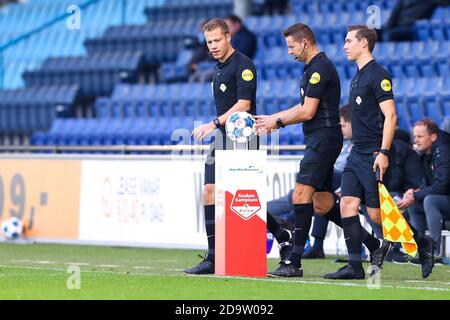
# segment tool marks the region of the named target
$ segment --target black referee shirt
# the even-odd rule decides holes
[[[354,144],[354,150],[363,154],[370,154],[381,149],[384,123],[384,117],[379,104],[387,100],[394,98],[392,88],[392,80],[390,74],[380,65],[375,60],[371,60],[361,69],[356,74],[351,83],[349,96],[351,111],[352,135],[352,140]]]
[[[217,62],[214,72],[212,86],[218,116],[219,116],[227,112],[240,99],[251,100],[251,108],[249,112],[251,114],[256,114],[256,92],[257,88],[256,69],[254,64],[251,59],[236,50],[224,63]]]
[[[303,131],[306,137],[315,129],[321,128],[340,127],[339,110],[341,89],[339,76],[333,64],[323,52],[319,52],[304,68],[304,73],[301,80],[301,86],[300,90],[301,96],[301,102],[302,106],[306,97],[321,99],[315,115],[311,120],[303,122]]]

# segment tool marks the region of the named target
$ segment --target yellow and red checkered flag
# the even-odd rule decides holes
[[[414,239],[412,230],[395,203],[383,183],[378,182],[379,196],[381,213],[383,236],[384,239],[392,242],[400,242],[406,253],[414,257],[416,255],[418,247]]]

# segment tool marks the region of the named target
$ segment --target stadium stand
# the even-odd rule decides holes
[[[191,52],[182,46],[185,37],[198,37],[198,25],[204,18],[223,17],[232,12],[232,0],[168,0],[164,1],[138,0],[127,2],[125,24],[121,23],[121,8],[110,1],[96,0],[84,12],[82,29],[71,32],[56,25],[45,29],[5,51],[4,90],[0,90],[1,132],[6,133],[32,134],[31,143],[36,145],[55,144],[71,145],[122,144],[174,144],[170,137],[172,129],[178,126],[191,130],[194,121],[208,121],[213,117],[214,107],[209,84],[199,83],[187,83],[184,75]],[[347,24],[365,23],[367,17],[366,8],[374,3],[382,9],[382,24],[387,20],[395,2],[391,0],[363,1],[326,0],[322,1],[291,0],[287,15],[251,15],[243,21],[258,36],[258,49],[255,59],[259,77],[257,102],[259,113],[272,113],[298,102],[298,82],[304,66],[288,56],[281,30],[291,24],[300,21],[310,25],[318,36],[319,46],[334,62],[342,80],[342,103],[347,102],[349,83],[356,71],[355,65],[347,61],[342,48]],[[450,110],[450,7],[438,7],[430,20],[417,21],[414,27],[415,42],[378,42],[373,55],[392,72],[400,127],[409,131],[416,120],[428,116],[442,126],[449,122]],[[6,5],[0,16],[0,43],[4,43],[48,21],[64,12],[69,4],[83,5],[86,1],[76,0],[70,1],[30,0],[26,3]],[[281,144],[302,144],[303,139],[297,126],[282,131]],[[78,118],[77,105],[84,104],[92,105],[92,112],[81,113],[84,117]],[[149,66],[159,68],[158,78],[148,78]],[[211,63],[206,63],[199,68],[212,68]],[[178,79],[184,82],[172,83]]]

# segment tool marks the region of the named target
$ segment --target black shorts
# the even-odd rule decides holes
[[[204,184],[215,184],[215,150],[234,150],[234,142],[226,136],[225,130],[216,130],[213,135],[214,141],[211,143],[209,152],[208,153],[205,164],[205,169]],[[249,150],[258,150],[259,146],[259,139],[257,136],[253,136],[250,140],[249,145]]]
[[[371,208],[380,208],[378,186],[373,168],[373,164],[375,159],[375,155],[357,153],[353,148],[348,158],[342,175],[341,192],[342,196],[353,196],[361,199],[361,203]],[[383,182],[386,186],[388,188],[391,169],[388,169],[393,165],[395,160],[393,156],[395,153],[391,151],[391,155],[388,157],[390,165],[383,177]]]
[[[333,187],[333,180],[334,164],[342,149],[343,140],[340,128],[333,130],[327,130],[329,134],[319,137],[315,137],[311,139],[308,139],[303,159],[301,160],[299,172],[296,179],[296,183],[312,186],[317,192],[334,192]]]

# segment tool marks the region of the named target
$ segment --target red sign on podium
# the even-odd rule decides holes
[[[249,219],[261,209],[261,205],[256,190],[237,190],[232,202],[231,208],[235,213],[239,215],[245,220]]]
[[[233,150],[231,151],[217,151],[216,156],[216,202],[215,271],[217,275],[260,277],[267,277],[267,263],[266,248],[267,244],[266,221],[266,169],[266,151]]]

